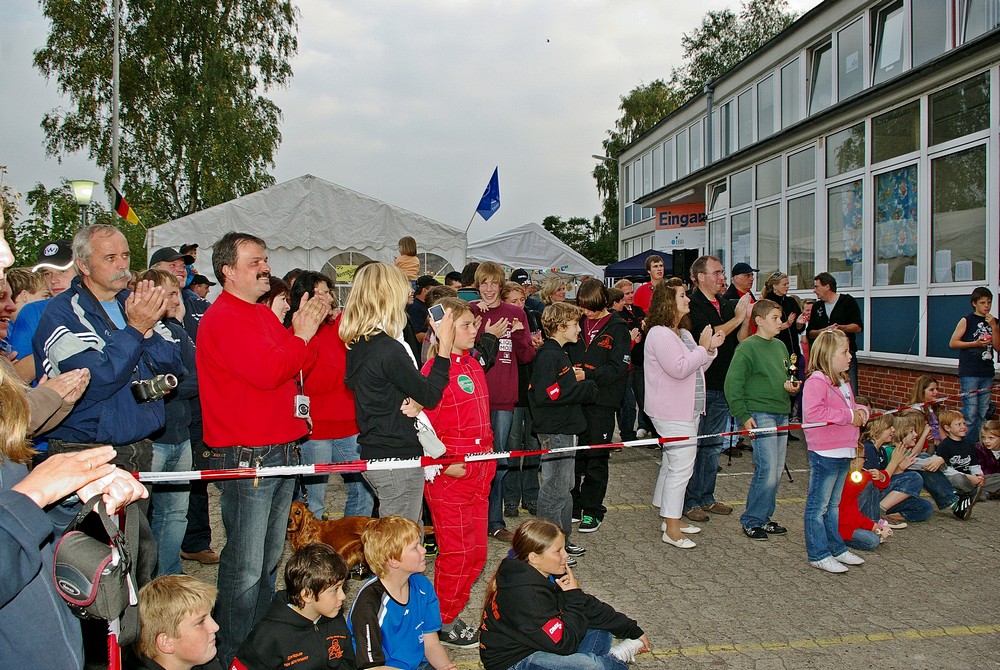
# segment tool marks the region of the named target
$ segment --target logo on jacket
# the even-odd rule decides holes
[[[330,636],[326,639],[330,642],[328,650],[328,660],[335,660],[343,657],[343,650],[341,646],[339,636]]]
[[[457,377],[456,381],[459,387],[462,391],[468,394],[472,394],[475,390],[475,386],[473,381],[468,375],[462,374]]]
[[[604,334],[599,337],[596,342],[597,346],[610,350],[613,348],[613,337],[608,334]]]
[[[546,391],[551,400],[556,401],[560,396],[560,386],[557,382],[547,388]]]
[[[552,641],[556,643],[560,642],[563,636],[563,629],[564,625],[560,618],[553,618],[544,624],[542,628],[545,633]]]

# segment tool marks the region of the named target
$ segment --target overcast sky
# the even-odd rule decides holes
[[[284,113],[274,175],[278,183],[309,173],[458,228],[466,228],[495,165],[500,167],[501,208],[487,223],[477,216],[469,235],[471,241],[550,215],[591,217],[601,210],[591,171],[607,129],[615,123],[620,96],[639,84],[666,77],[681,61],[680,36],[697,25],[707,10],[739,6],[739,0],[670,1],[654,0],[373,0],[367,3],[339,0],[299,0],[299,52],[293,62],[294,76],[288,88],[270,93]],[[43,113],[63,104],[56,91],[31,65],[32,52],[43,44],[48,27],[36,0],[6,0],[0,34],[0,165],[8,165],[7,181],[22,193],[40,181],[51,188],[63,177],[102,180],[98,167],[84,155],[67,156],[61,164],[44,156],[40,123]],[[791,0],[790,6],[801,14],[820,0]]]

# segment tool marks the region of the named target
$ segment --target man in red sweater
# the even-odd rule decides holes
[[[638,306],[646,313],[648,314],[653,291],[664,279],[665,269],[663,259],[654,253],[646,258],[645,265],[646,271],[650,277],[650,281],[642,285],[634,291],[633,304]]]
[[[318,296],[306,301],[293,317],[291,333],[285,329],[268,307],[255,301],[268,290],[270,273],[264,241],[251,235],[233,232],[222,237],[213,247],[213,268],[224,292],[206,312],[200,324],[196,357],[204,419],[204,442],[216,451],[222,468],[283,466],[298,464],[294,449],[308,430],[305,419],[295,416],[296,379],[315,354],[307,345],[328,312]],[[220,626],[218,649],[226,668],[254,625],[263,617],[271,600],[272,578],[281,557],[295,478],[271,477],[260,479],[233,479],[222,482],[221,511],[228,541],[222,551],[218,577],[218,595],[215,617]]]

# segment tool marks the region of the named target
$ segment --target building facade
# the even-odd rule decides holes
[[[947,346],[957,320],[970,311],[969,294],[982,284],[997,293],[1000,232],[1000,0],[826,0],[631,144],[620,155],[620,258],[648,249],[695,248],[721,257],[726,268],[742,260],[759,269],[758,290],[774,269],[789,273],[796,296],[810,297],[814,274],[827,270],[862,306],[866,330],[859,338],[862,361],[888,369],[918,366],[936,372],[953,371],[956,354]]]

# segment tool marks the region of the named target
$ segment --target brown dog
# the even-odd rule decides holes
[[[305,504],[296,500],[292,503],[287,530],[287,535],[294,552],[313,543],[320,542],[330,545],[343,557],[352,576],[364,577],[371,573],[364,557],[363,546],[360,539],[362,530],[371,519],[370,517],[354,516],[327,521],[316,519]]]

